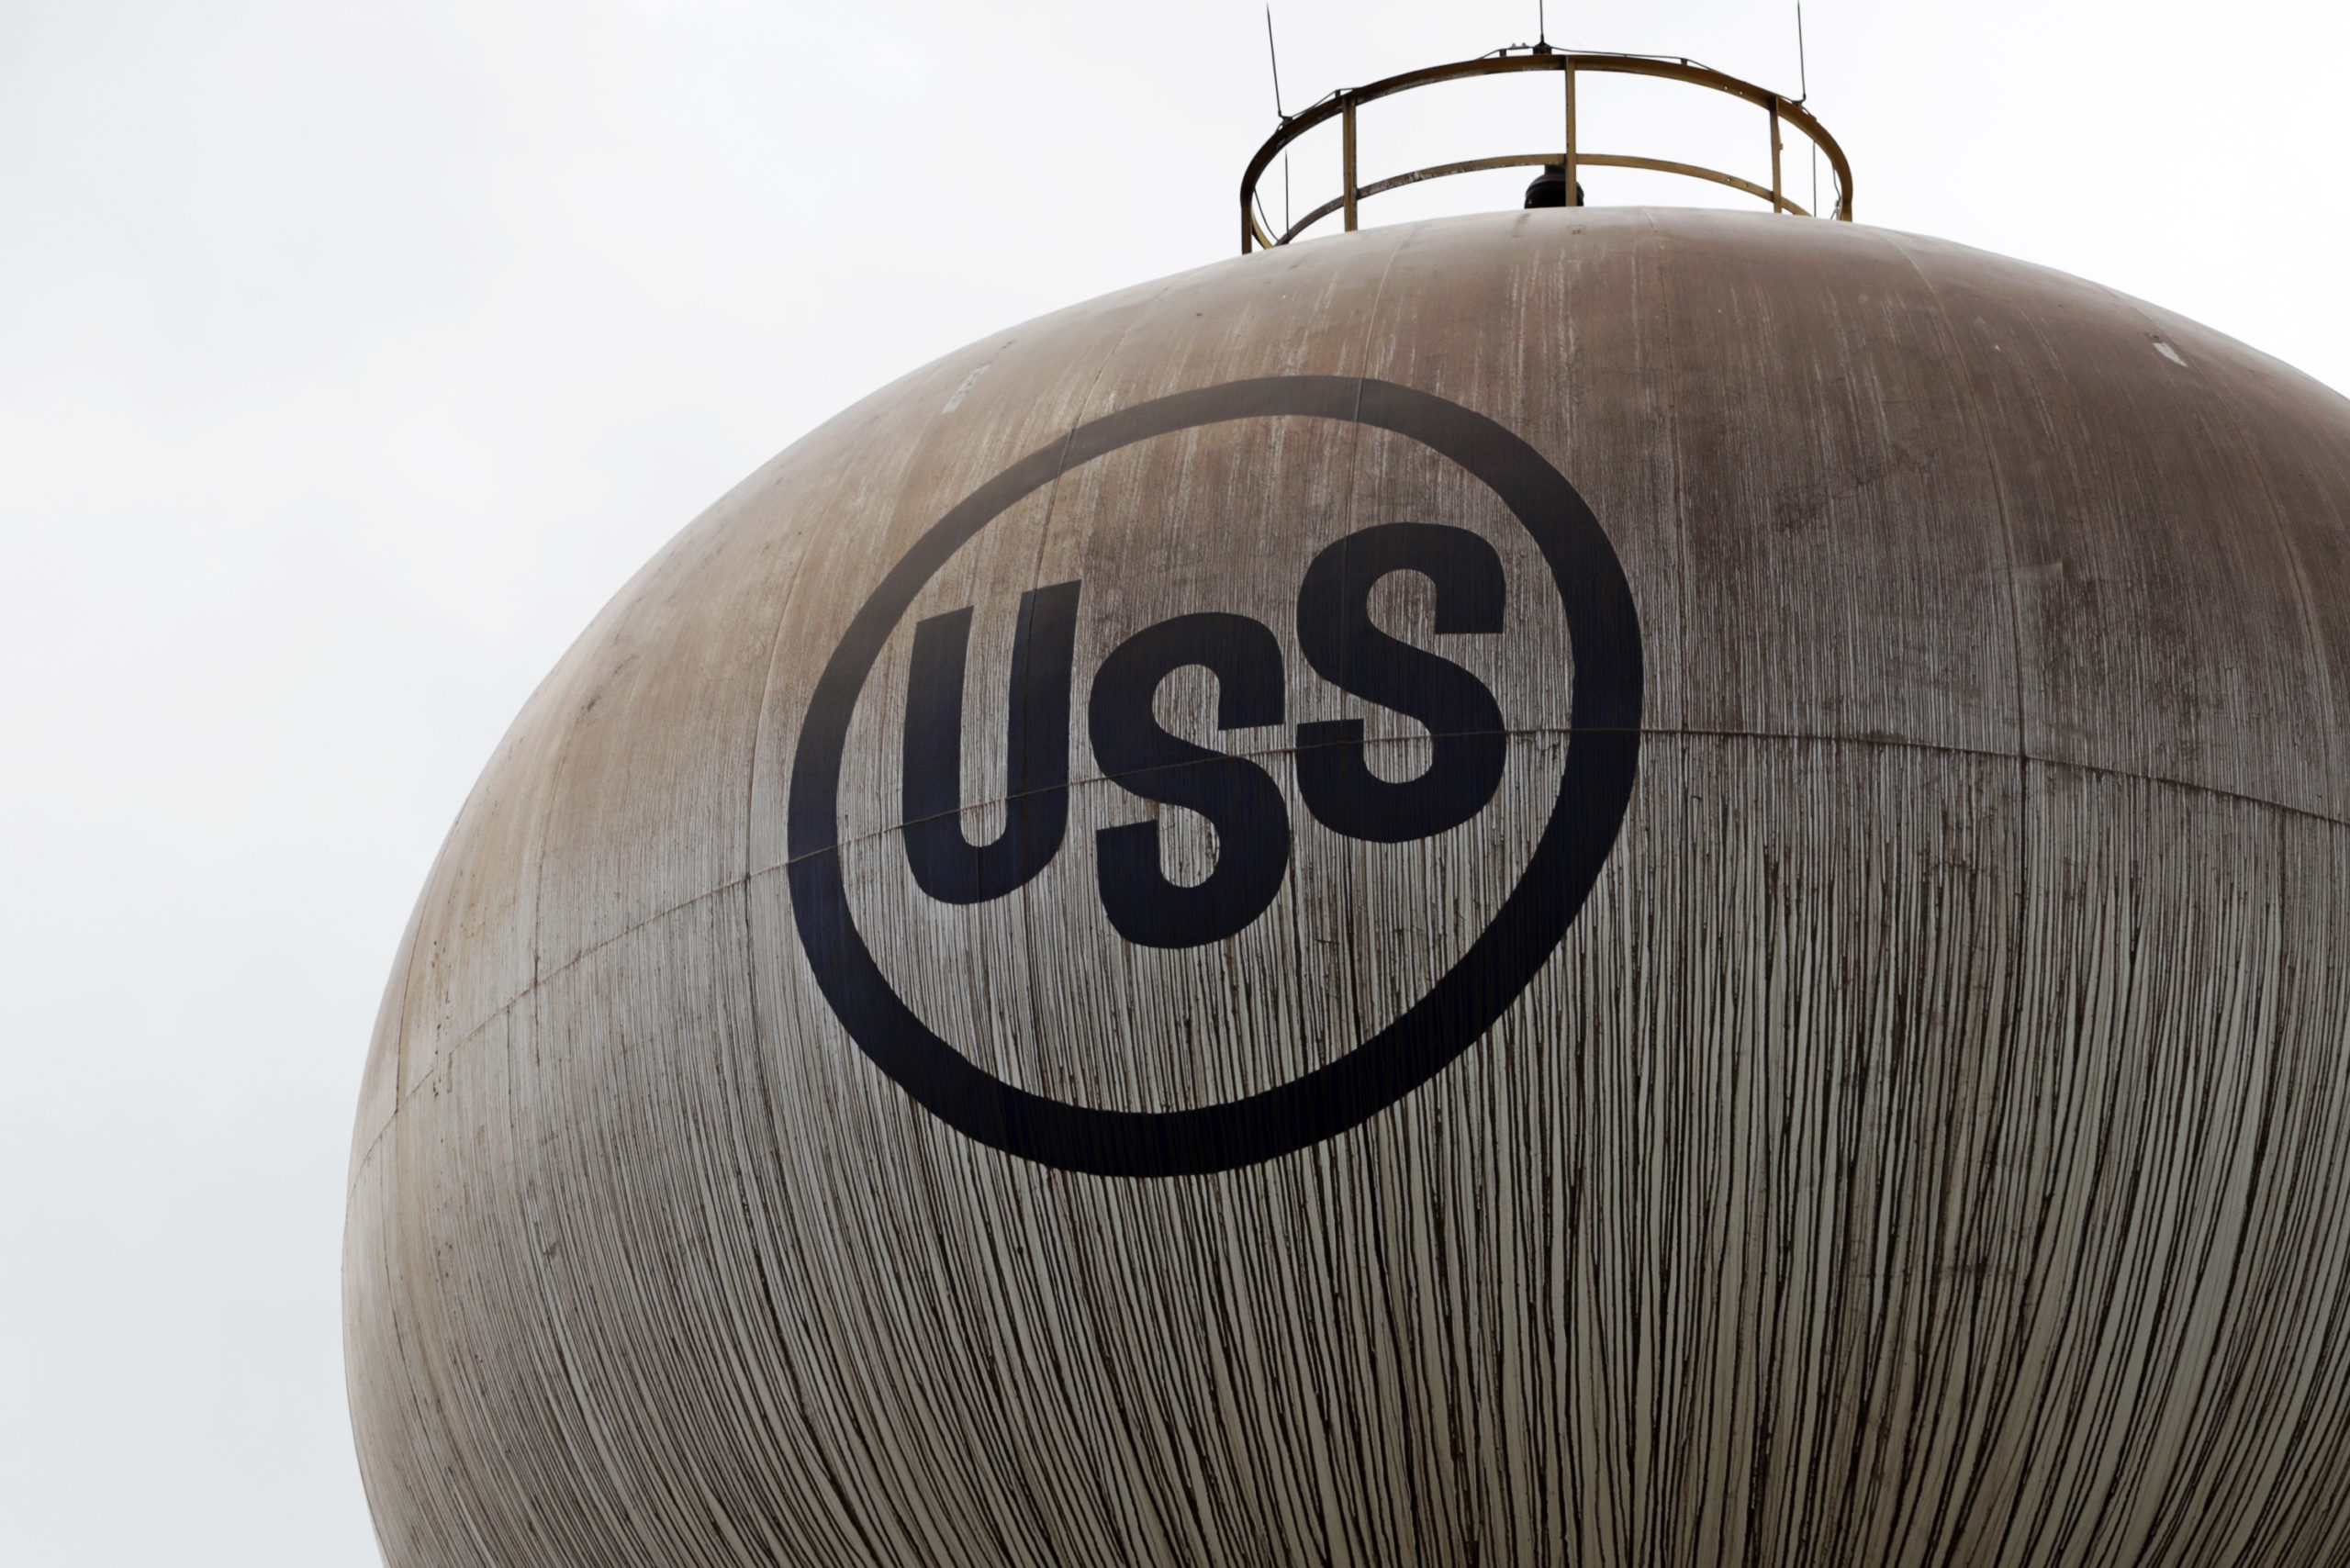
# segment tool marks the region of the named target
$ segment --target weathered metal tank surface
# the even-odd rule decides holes
[[[1401,225],[1231,260],[1030,322],[916,371],[793,445],[688,528],[612,602],[530,701],[453,827],[397,960],[367,1068],[352,1171],[345,1283],[351,1391],[369,1498],[394,1568],[756,1564],[2321,1564],[2350,1552],[2350,403],[2243,344],[2095,285],[1943,242],[1852,225],[1684,210],[1565,208]]]

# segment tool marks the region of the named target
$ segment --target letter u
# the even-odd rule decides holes
[[[982,846],[968,842],[961,819],[962,716],[967,651],[972,612],[969,607],[923,620],[915,629],[907,697],[901,773],[902,836],[912,873],[924,894],[944,903],[982,903],[1011,893],[1038,874],[1056,856],[1066,834],[1072,665],[1080,583],[1072,581],[1027,591],[1020,601],[1009,685],[1005,821],[997,837]]]

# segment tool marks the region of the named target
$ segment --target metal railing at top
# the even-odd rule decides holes
[[[1774,212],[1812,216],[1786,196],[1783,176],[1783,123],[1795,126],[1825,154],[1833,171],[1836,191],[1833,218],[1852,220],[1852,182],[1850,164],[1838,143],[1799,101],[1684,59],[1601,53],[1572,53],[1539,44],[1406,73],[1334,94],[1283,122],[1251,159],[1241,184],[1242,252],[1287,244],[1321,219],[1343,210],[1345,230],[1357,230],[1359,205],[1371,196],[1420,182],[1474,172],[1521,165],[1561,166],[1567,204],[1578,204],[1577,170],[1603,166],[1662,172],[1716,183],[1768,201]],[[1358,171],[1357,117],[1361,105],[1404,91],[1470,77],[1542,71],[1560,72],[1563,81],[1563,151],[1502,155],[1437,164],[1362,185]],[[1744,99],[1767,112],[1772,177],[1770,186],[1700,165],[1627,154],[1588,152],[1578,147],[1575,80],[1584,73],[1631,74],[1675,81]],[[1342,121],[1341,195],[1314,208],[1276,237],[1261,214],[1258,183],[1275,159],[1303,135],[1336,117]]]

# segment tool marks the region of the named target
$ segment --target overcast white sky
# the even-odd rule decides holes
[[[1237,173],[1272,122],[1259,5],[677,3],[6,0],[0,17],[0,1555],[9,1564],[356,1567],[375,1562],[343,1410],[337,1275],[346,1140],[362,1055],[396,939],[442,833],[509,716],[596,609],[661,542],[752,467],[838,408],[931,357],[1034,314],[1230,252]],[[1852,153],[1863,220],[1945,236],[2087,274],[2212,324],[2350,387],[2350,322],[2342,308],[2350,100],[2333,73],[2350,42],[2342,6],[1992,0],[1937,6],[1818,0],[1807,6],[1810,102]],[[1331,88],[1531,38],[1534,3],[1276,4],[1290,106]],[[1791,4],[1554,4],[1552,37],[1585,48],[1684,53],[1793,94],[1799,78]],[[1464,98],[1451,122],[1365,117],[1367,177],[1425,146],[1518,151]],[[1634,151],[1738,128],[1627,96],[1585,145]],[[1300,157],[1299,210],[1336,178]],[[1639,194],[1592,178],[1595,202]]]

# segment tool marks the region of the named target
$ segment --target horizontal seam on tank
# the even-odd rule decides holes
[[[2034,764],[2092,774],[2104,778],[2147,783],[2223,799],[2304,818],[2337,828],[2350,828],[2350,821],[2311,809],[2220,787],[2113,767],[2020,752],[1886,737],[1813,735],[1789,733],[1695,729],[1644,729],[1642,735],[1762,740],[1871,745]],[[1533,734],[1576,732],[1524,732]]]
[[[1532,739],[1632,734],[1641,737],[1739,740],[1863,746],[1927,752],[2001,761],[2017,760],[2209,795],[2304,818],[2337,828],[2350,828],[2350,822],[2300,807],[2210,785],[2098,765],[1978,747],[1877,736],[1846,736],[1721,729],[1643,727],[1630,731],[1608,728],[1528,728],[1499,731],[1507,737]],[[648,925],[710,898],[822,856],[883,838],[920,823],[945,820],[974,810],[1052,792],[1056,790],[1117,782],[1114,776],[1092,775],[1061,785],[976,801],[957,812],[910,819],[768,865],[662,909],[585,948],[542,978],[550,978]],[[1292,756],[1324,747],[1277,746],[1220,755],[1243,759]],[[1399,735],[1366,742],[1367,745],[1392,746],[1428,739]],[[1461,735],[1492,734],[1492,731],[1454,732]]]
[[[2215,786],[2099,765],[1994,749],[1882,736],[1845,736],[1740,730],[1643,726],[1633,731],[1613,728],[1531,728],[1448,732],[1445,739],[1500,734],[1510,738],[1547,738],[1632,734],[1642,737],[1746,740],[1868,746],[2038,764],[2208,794],[2304,817],[2336,827],[2350,827],[2350,822],[2311,810]],[[918,824],[957,818],[973,811],[1070,789],[1116,781],[1120,776],[1092,775],[1058,785],[972,801],[956,810],[912,817],[760,868],[750,877],[766,876],[825,854],[864,844]],[[1294,756],[1351,743],[1338,742],[1326,746],[1275,746],[1223,753],[1219,756],[1249,759]],[[1370,747],[1428,742],[1431,736],[1386,736],[1360,743]],[[1129,771],[1168,771],[1219,759],[1214,756],[1160,769]]]
[[[1644,737],[1740,740],[1864,746],[1937,753],[2000,761],[2018,760],[2203,794],[2305,818],[2337,828],[2350,828],[2350,822],[2302,808],[2209,785],[2103,766],[1984,748],[1880,736],[1843,736],[1718,729],[1642,727],[1637,730],[1548,728],[1510,729],[1499,733],[1513,738],[1547,738],[1630,734]],[[974,802],[957,812],[911,819],[768,865],[661,910],[590,946],[542,978],[561,974],[601,949],[694,904],[822,856],[890,836],[916,823],[943,820],[973,810],[1048,793],[1053,790],[1116,782],[1113,776],[1093,775],[1059,786]],[[1221,754],[1240,758],[1271,757],[1326,748],[1288,746]],[[1427,738],[1399,736],[1367,742],[1370,745],[1394,746]],[[1496,732],[1457,732],[1471,736]]]
[[[1894,738],[1711,729],[1644,727],[1639,730],[1539,728],[1501,731],[1510,737],[1547,738],[1582,734],[1636,734],[1641,737],[1738,740],[1861,746],[1935,753],[1999,761],[2016,760],[2214,797],[2340,828],[2350,828],[2350,823],[2321,812],[2213,786],[2108,767],[1976,747]],[[535,990],[601,951],[679,912],[813,858],[886,837],[916,822],[941,820],[949,812],[876,830],[753,871],[666,907],[580,950],[562,965],[537,974],[529,988],[506,1001],[442,1053],[427,1081],[442,1073],[456,1056]],[[395,1112],[354,1161],[352,1182],[408,1100],[425,1085],[397,1092]],[[1309,748],[1289,746],[1223,755],[1248,758],[1293,755]],[[1049,792],[1034,790],[974,803],[964,811]],[[1096,775],[1054,788],[1116,782],[1113,778]],[[1395,745],[1427,737],[1386,737],[1368,745]]]

